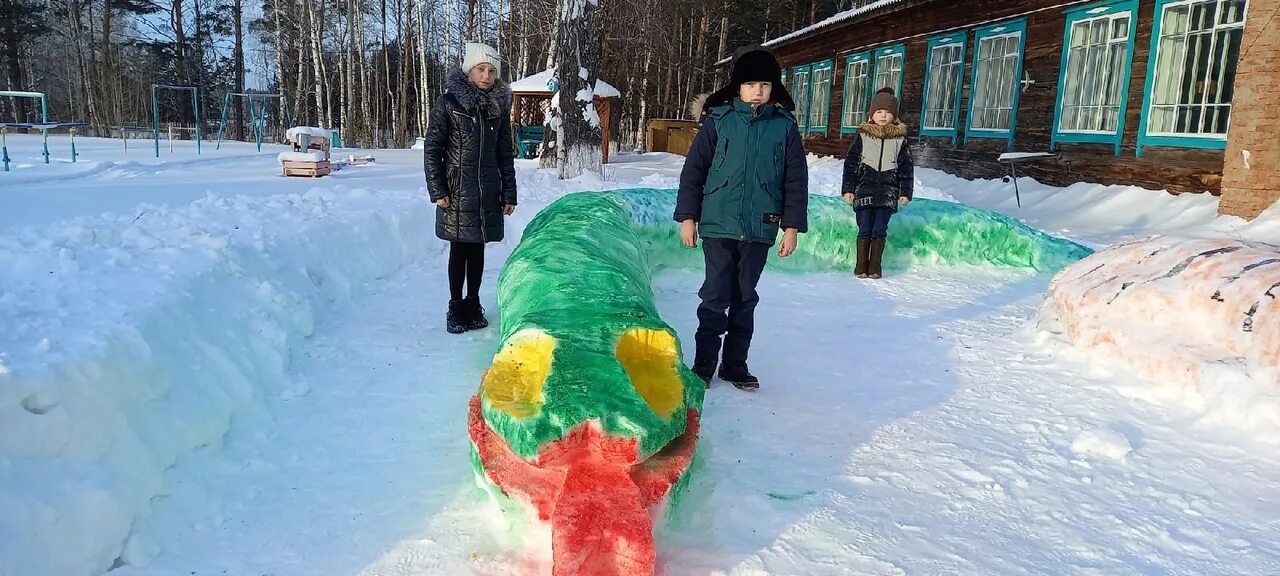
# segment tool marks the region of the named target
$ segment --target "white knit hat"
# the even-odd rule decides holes
[[[494,66],[500,74],[501,67],[497,50],[490,46],[480,43],[467,43],[465,49],[465,56],[462,68],[464,72],[469,73],[476,66],[482,63],[488,63]]]

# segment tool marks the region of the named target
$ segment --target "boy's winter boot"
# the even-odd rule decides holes
[[[715,372],[721,344],[720,337],[709,337],[700,335],[695,337],[696,349],[694,363],[691,369],[699,378],[703,380],[707,388],[710,388],[710,382]]]
[[[484,310],[481,305],[478,296],[465,299],[467,316],[465,324],[466,330],[476,330],[488,327],[489,323],[484,314]]]
[[[467,320],[465,300],[450,300],[446,319],[447,331],[452,334],[460,334],[466,331],[466,326]]]
[[[760,385],[758,378],[750,373],[745,363],[739,363],[729,364],[727,363],[721,367],[719,376],[723,380],[732,384],[741,390],[754,391],[759,389]]]
[[[860,278],[866,278],[868,274],[870,245],[871,245],[871,239],[859,238],[857,241],[857,248],[855,272],[855,277]]]
[[[882,277],[882,259],[885,247],[886,240],[881,238],[871,240],[869,259],[868,278],[878,279]]]

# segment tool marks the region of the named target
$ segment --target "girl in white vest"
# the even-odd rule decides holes
[[[883,87],[872,100],[867,121],[860,125],[858,133],[854,138],[845,161],[842,191],[845,202],[854,207],[859,227],[855,275],[860,278],[880,278],[882,274],[881,264],[890,219],[900,206],[906,206],[913,197],[914,169],[907,136],[907,127],[897,117],[899,105],[892,89]]]

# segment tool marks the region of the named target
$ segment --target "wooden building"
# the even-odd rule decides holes
[[[1230,192],[1222,211],[1252,217],[1276,200],[1280,194],[1279,147],[1273,144],[1280,90],[1269,88],[1280,74],[1275,54],[1280,48],[1271,20],[1279,0],[1215,0],[860,0],[854,9],[766,43],[782,62],[809,150],[843,157],[874,93],[882,86],[894,87],[901,100],[900,114],[916,138],[916,164],[971,178],[989,178],[1008,174],[997,158],[1005,152],[1054,152],[1060,156],[1021,164],[1017,170],[1050,184],[1063,185],[1078,181],[1134,185],[1173,192]],[[1245,108],[1232,103],[1244,93],[1252,99]],[[1257,174],[1245,150],[1252,150],[1254,164],[1268,163]]]

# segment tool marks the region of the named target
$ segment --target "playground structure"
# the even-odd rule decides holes
[[[284,176],[301,176],[318,177],[330,174],[332,170],[330,155],[332,132],[321,128],[300,126],[289,128],[286,134],[287,142],[292,146],[292,151],[279,153],[278,158]]]
[[[201,119],[199,101],[199,88],[191,86],[181,86],[153,84],[151,88],[153,115],[153,129],[155,157],[160,158],[160,143],[158,93],[160,89],[184,92],[188,91],[192,92],[192,105],[195,121],[195,137],[197,154],[201,154]]]
[[[71,137],[71,156],[73,164],[77,161],[78,155],[75,145],[75,128],[88,125],[84,123],[72,122],[48,122],[47,94],[39,92],[15,91],[0,91],[0,97],[26,98],[39,99],[41,106],[41,123],[0,123],[0,160],[3,164],[3,171],[10,171],[11,158],[8,153],[7,140],[7,131],[11,129],[40,130],[43,135],[43,149],[42,154],[45,164],[50,164],[50,155],[48,145],[48,131],[69,128]]]
[[[263,137],[267,127],[268,103],[270,99],[280,99],[280,113],[286,129],[293,128],[292,116],[288,107],[288,98],[283,94],[253,93],[227,93],[224,97],[220,115],[217,141],[215,149],[219,150],[225,132],[227,111],[233,97],[241,97],[245,99],[250,115],[250,124],[254,134],[257,151],[261,151]]]

